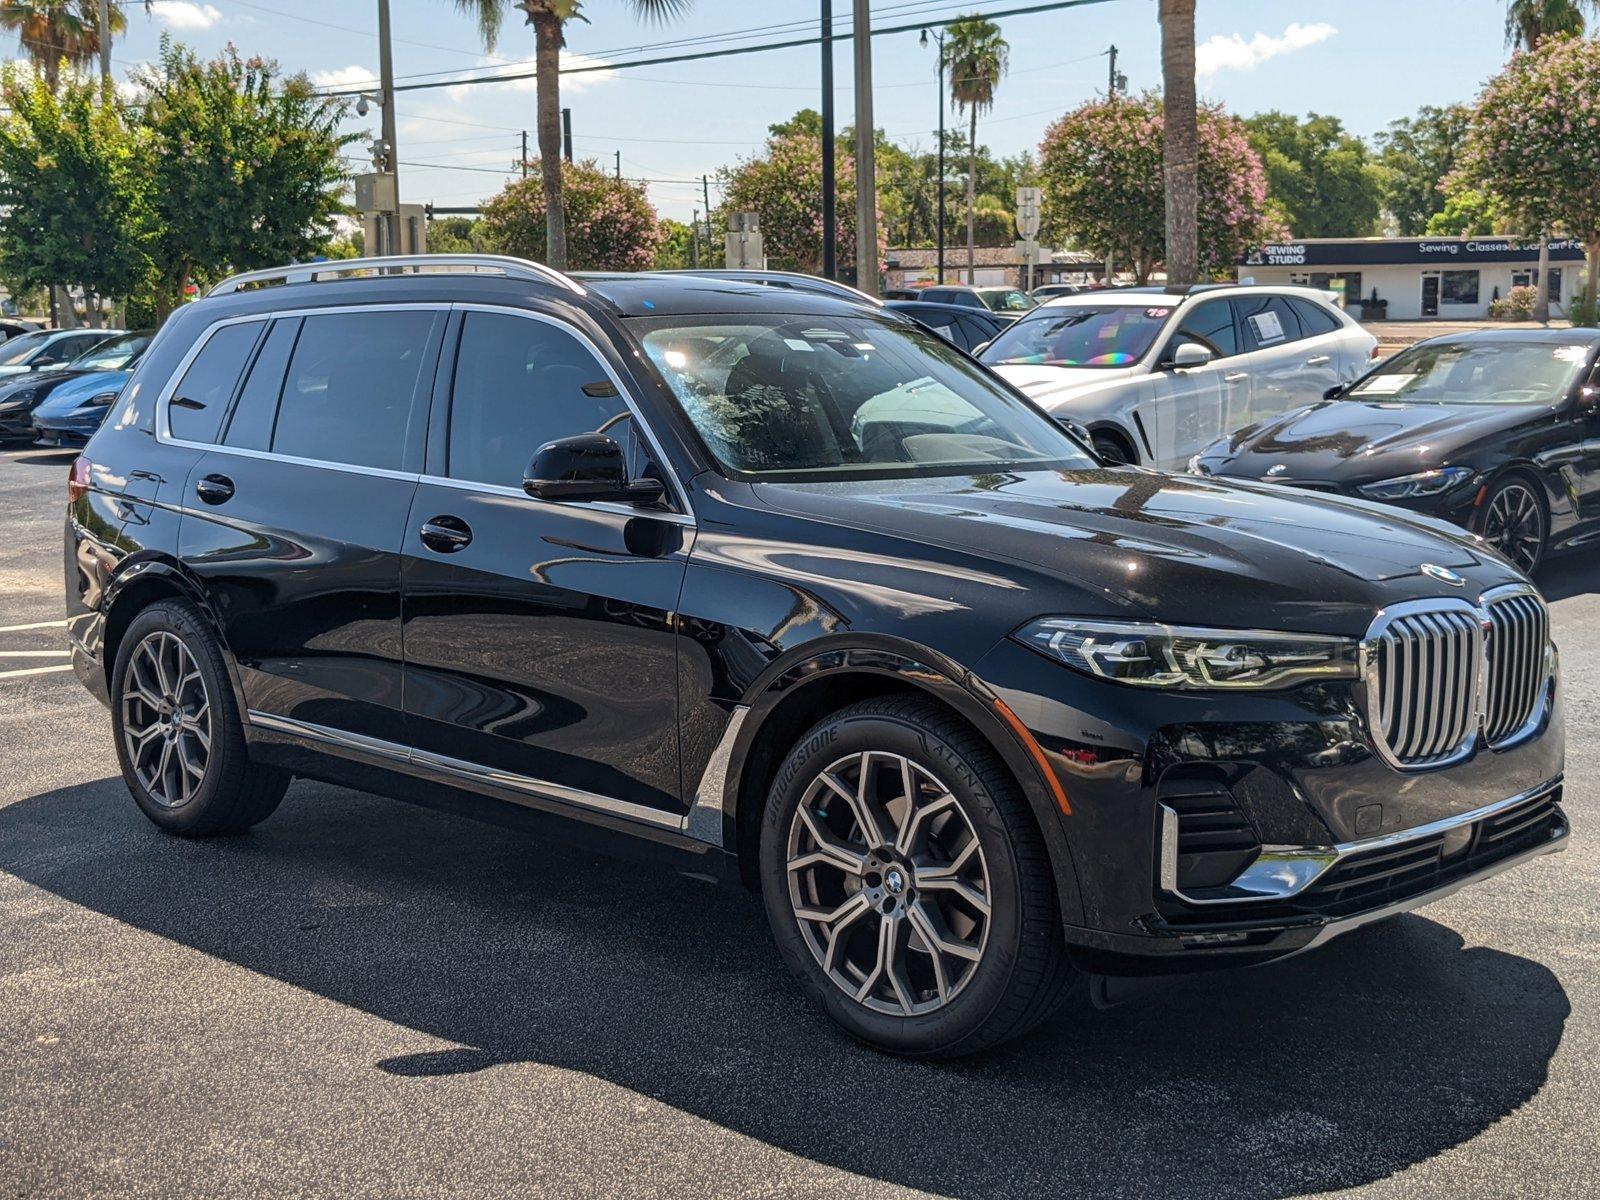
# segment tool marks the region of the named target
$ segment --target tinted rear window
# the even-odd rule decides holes
[[[1300,321],[1306,336],[1316,336],[1337,331],[1341,327],[1341,323],[1333,314],[1311,300],[1290,297],[1288,301]]]
[[[207,443],[214,442],[228,405],[264,324],[258,320],[218,327],[210,336],[183,376],[168,405],[168,422],[172,436],[180,440]]]
[[[275,320],[262,345],[236,403],[223,440],[224,445],[257,450],[267,450],[271,443],[274,422],[288,362],[301,322],[298,318]]]
[[[423,363],[428,360],[435,313],[421,310],[396,310],[306,316],[288,368],[271,445],[272,452],[302,458],[394,470],[402,468],[409,428],[423,380]]]

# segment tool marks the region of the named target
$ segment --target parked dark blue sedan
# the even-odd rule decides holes
[[[47,445],[74,446],[84,444],[96,430],[154,335],[149,330],[120,335],[73,360],[38,387],[36,396],[16,398],[16,404],[7,405],[7,394],[0,390],[0,409],[17,408],[13,415],[0,414],[0,437],[10,431],[11,422],[22,432]]]

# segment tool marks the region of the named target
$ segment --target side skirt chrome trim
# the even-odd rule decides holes
[[[687,832],[693,814],[681,816],[647,806],[428,752],[420,751],[395,743],[333,729],[251,709],[248,715],[249,724],[415,766],[469,783],[486,784],[678,832]],[[721,845],[720,828],[715,844]]]

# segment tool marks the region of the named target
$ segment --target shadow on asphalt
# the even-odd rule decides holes
[[[74,904],[456,1045],[374,1063],[372,1069],[409,1077],[456,1075],[527,1060],[585,1072],[805,1158],[876,1179],[951,1195],[989,1197],[1048,1192],[1273,1197],[1347,1187],[1386,1177],[1478,1134],[1539,1092],[1571,1008],[1559,981],[1542,964],[1463,942],[1452,929],[1415,915],[1360,931],[1290,963],[1163,983],[1111,1012],[1072,1009],[1029,1038],[976,1059],[937,1065],[887,1059],[845,1040],[805,1004],[777,961],[757,899],[348,790],[298,782],[276,816],[248,836],[194,844],[168,839],[147,825],[115,779],[42,794],[0,810],[0,868]]]

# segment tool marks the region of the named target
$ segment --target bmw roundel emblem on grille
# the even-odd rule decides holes
[[[1457,587],[1464,586],[1467,581],[1463,576],[1447,568],[1430,563],[1424,563],[1419,566],[1420,573],[1441,582]]]

